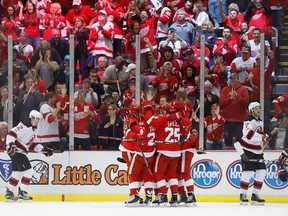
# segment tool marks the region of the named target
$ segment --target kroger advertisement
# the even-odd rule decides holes
[[[70,151],[72,152],[56,153],[50,157],[46,157],[42,154],[38,153],[29,153],[28,156],[31,162],[34,172],[29,192],[35,194],[128,194],[128,178],[126,170],[126,165],[117,161],[117,157],[121,157],[121,153],[116,151]],[[196,155],[193,160],[193,164],[191,174],[195,183],[195,192],[199,195],[239,195],[239,189],[241,174],[241,166],[238,154],[235,152],[208,152],[204,155]],[[267,164],[267,173],[262,191],[262,195],[279,196],[287,196],[287,190],[288,182],[283,183],[277,177],[277,168],[276,164]],[[0,152],[0,194],[5,193],[5,187],[11,175],[11,162],[6,153]],[[277,159],[281,152],[266,152],[264,158],[270,160]]]

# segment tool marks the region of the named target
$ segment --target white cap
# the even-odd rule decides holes
[[[251,112],[253,108],[262,106],[259,104],[261,103],[255,102],[251,102],[248,107],[248,111]]]
[[[76,5],[78,6],[82,3],[81,0],[73,0],[73,5],[72,3],[73,6]]]
[[[98,14],[102,14],[107,16],[107,12],[106,11],[102,9],[103,10],[99,10],[98,13]]]
[[[134,63],[130,63],[127,67],[125,71],[126,72],[130,72],[130,70],[135,69],[136,69],[136,65]]]

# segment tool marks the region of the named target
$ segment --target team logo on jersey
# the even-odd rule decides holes
[[[40,160],[31,160],[30,162],[32,167],[34,171],[34,172],[31,179],[30,184],[39,185],[48,185],[49,175],[49,164],[44,161]]]
[[[266,170],[266,175],[264,181],[270,188],[277,189],[282,189],[288,186],[288,181],[284,182],[283,182],[278,178],[277,169],[277,164],[275,163],[270,163],[272,164],[268,164]]]
[[[220,181],[222,177],[222,171],[219,165],[215,161],[207,159],[202,159],[204,160],[200,160],[193,164],[192,169],[192,177],[195,183],[198,187],[206,189],[215,187]]]
[[[234,187],[238,189],[240,188],[240,183],[242,175],[242,168],[241,161],[239,160],[237,160],[233,162],[228,166],[226,173],[226,177],[229,183]],[[249,187],[251,187],[253,183],[253,179],[251,179],[249,183]]]
[[[10,178],[10,177],[12,174],[12,161],[10,160],[6,160],[0,159],[0,177],[6,182],[8,182]]]

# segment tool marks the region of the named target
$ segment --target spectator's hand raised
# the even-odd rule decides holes
[[[20,1],[18,1],[18,6],[22,9],[24,7],[22,2]]]

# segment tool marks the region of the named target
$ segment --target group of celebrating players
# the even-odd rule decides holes
[[[129,181],[130,196],[125,206],[154,205],[159,206],[196,205],[196,199],[194,193],[194,187],[190,172],[192,159],[199,146],[198,138],[190,132],[192,122],[183,104],[177,102],[155,106],[151,101],[143,101],[141,105],[133,105],[129,110],[125,118],[124,129],[124,137],[119,148],[122,152],[122,158],[126,161]],[[144,200],[138,195],[143,183],[146,198]],[[171,194],[171,198],[168,203],[167,194],[168,188],[170,188]],[[155,200],[152,201],[153,190],[155,195]],[[180,202],[178,199],[178,194],[180,197]]]

